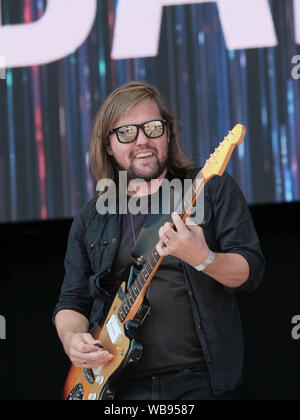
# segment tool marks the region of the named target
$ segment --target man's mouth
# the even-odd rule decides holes
[[[135,159],[146,159],[151,157],[154,156],[154,153],[150,152],[142,152],[144,153],[139,153],[134,156]]]

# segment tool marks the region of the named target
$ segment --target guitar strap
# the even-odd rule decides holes
[[[131,254],[131,261],[138,267],[142,267],[159,241],[158,233],[161,226],[162,226],[167,222],[172,222],[171,214],[176,208],[176,202],[181,201],[184,197],[176,197],[175,194],[174,187],[167,190],[171,192],[169,197],[162,197],[163,189],[161,186],[158,192],[159,196],[159,213],[153,214],[149,213],[146,219],[138,237],[134,248]],[[194,179],[197,175],[200,169],[192,169],[188,174],[187,179]],[[170,212],[164,214],[162,206],[164,201],[169,199],[169,206]],[[169,181],[172,179],[168,176]]]

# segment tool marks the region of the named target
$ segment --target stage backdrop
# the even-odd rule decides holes
[[[185,149],[196,165],[201,165],[232,127],[238,122],[245,124],[249,130],[245,142],[235,153],[228,168],[240,185],[250,204],[297,201],[300,197],[299,173],[300,157],[300,145],[298,137],[300,130],[300,56],[300,0],[220,0],[216,1],[136,0],[0,0],[0,75],[0,222],[71,218],[95,193],[95,186],[89,177],[87,165],[88,156],[87,149],[92,123],[101,104],[111,90],[132,79],[150,82],[161,90],[181,124],[182,136]]]

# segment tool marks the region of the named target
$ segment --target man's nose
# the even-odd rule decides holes
[[[145,134],[140,126],[137,139],[135,143],[137,144],[135,145],[143,145],[148,143],[149,139]]]

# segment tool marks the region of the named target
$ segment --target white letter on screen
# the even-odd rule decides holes
[[[299,44],[300,44],[300,1],[298,0],[294,0],[294,9],[295,25],[296,43]]]
[[[221,22],[224,32],[226,43],[228,49],[241,49],[270,47],[278,45],[270,7],[267,0],[153,0],[149,1],[139,0],[119,0],[116,19],[116,23],[113,42],[112,54],[111,55],[113,59],[121,59],[158,56],[159,42],[163,8],[165,6],[216,2],[218,6]]]
[[[5,56],[4,58],[1,54],[0,56],[0,79],[5,79],[6,77],[6,63]]]
[[[278,43],[272,15],[268,0],[219,0],[218,3],[219,12],[226,42],[228,49],[235,50],[257,48],[274,47],[278,45]]]
[[[52,62],[67,56],[74,52],[77,48],[81,46],[88,36],[92,28],[96,16],[97,6],[97,0],[48,0],[46,10],[44,14],[38,21],[27,24],[20,24],[0,26],[0,56],[5,57],[7,67],[21,67],[45,64]]]

